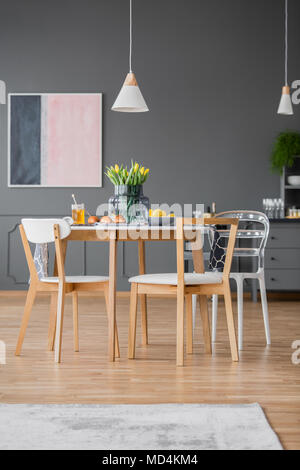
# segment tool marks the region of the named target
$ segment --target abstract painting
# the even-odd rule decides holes
[[[9,94],[8,129],[8,149],[9,153],[8,182],[10,187],[100,187],[102,183],[102,94]]]

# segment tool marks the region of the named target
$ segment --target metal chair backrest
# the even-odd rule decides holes
[[[259,257],[259,267],[264,267],[264,254],[270,230],[270,223],[268,217],[263,213],[258,211],[238,210],[226,211],[216,214],[215,218],[235,218],[239,220],[239,227],[236,238],[241,239],[248,240],[252,243],[255,238],[259,242],[257,251],[254,251],[252,256]],[[243,252],[249,252],[249,247],[239,247],[239,256],[243,256]]]

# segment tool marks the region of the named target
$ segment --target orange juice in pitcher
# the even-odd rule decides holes
[[[84,204],[73,204],[72,207],[72,219],[74,220],[74,224],[80,225],[84,225],[85,223],[85,215]]]

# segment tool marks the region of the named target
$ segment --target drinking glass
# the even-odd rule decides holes
[[[80,225],[84,225],[85,223],[85,211],[84,204],[73,204],[72,207],[72,217],[74,221],[74,224]]]
[[[268,199],[266,199],[266,214],[268,218],[271,218],[271,201],[268,197]]]
[[[279,219],[280,217],[280,199],[273,199],[274,207],[274,219]]]
[[[283,199],[280,199],[280,218],[283,219],[285,218],[285,208]]]
[[[269,218],[272,219],[276,218],[275,211],[275,201],[274,199],[270,199],[269,202],[270,206],[269,207]]]

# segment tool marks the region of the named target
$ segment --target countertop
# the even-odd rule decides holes
[[[300,218],[291,219],[285,218],[283,219],[269,219],[270,223],[273,224],[281,223],[292,224],[300,224]]]

